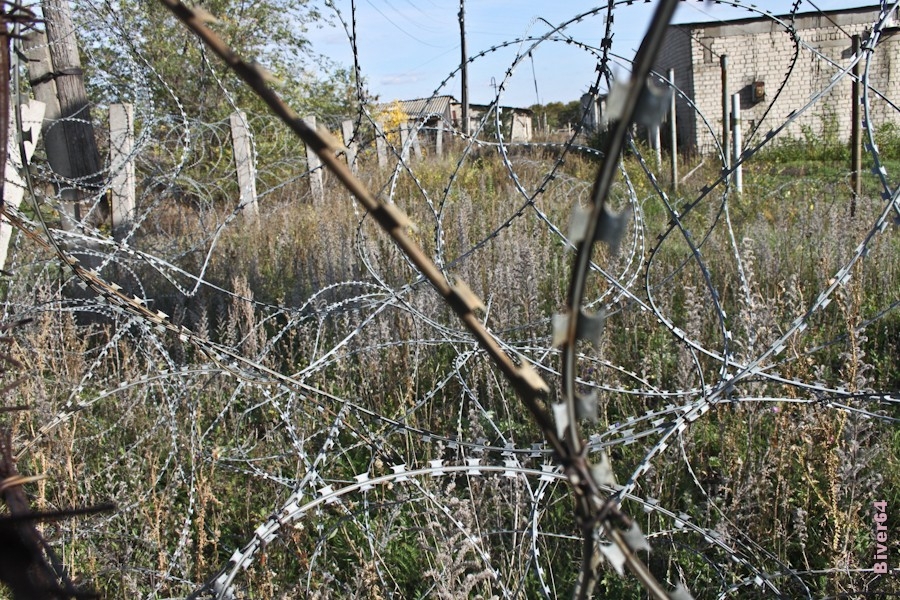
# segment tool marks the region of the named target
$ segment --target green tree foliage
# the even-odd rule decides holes
[[[145,0],[119,0],[102,3],[85,2],[74,11],[81,43],[87,56],[86,65],[92,96],[101,102],[136,101],[143,95],[160,111],[177,112],[183,108],[189,115],[208,121],[218,120],[233,110],[229,98],[245,109],[254,110],[260,104],[251,92],[237,82],[235,76],[159,3]],[[196,3],[217,19],[209,25],[233,48],[244,57],[255,61],[273,75],[282,93],[299,111],[320,114],[351,114],[355,85],[351,72],[316,54],[305,35],[309,27],[322,23],[325,17],[310,0],[204,0]]]
[[[530,107],[534,111],[535,117],[543,126],[546,117],[546,124],[551,129],[559,129],[564,128],[569,124],[573,127],[582,120],[582,110],[580,100],[574,100],[567,103],[559,102],[551,102],[544,105],[536,104]]]

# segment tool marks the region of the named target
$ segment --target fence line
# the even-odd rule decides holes
[[[134,217],[136,192],[134,138],[134,117],[132,104],[111,104],[110,109],[110,195],[112,199],[111,213],[113,230],[118,232],[127,227]],[[250,219],[256,219],[259,215],[257,184],[258,172],[253,145],[253,138],[247,115],[242,110],[231,114],[228,122],[234,159],[234,171],[239,190],[238,206],[243,214]],[[354,172],[358,172],[360,164],[360,137],[354,128],[354,120],[342,120],[341,125],[341,137],[344,141],[343,151],[349,168]],[[396,130],[401,146],[401,160],[410,161],[410,149],[417,160],[424,160],[426,153],[420,142],[419,128],[412,128],[409,123],[401,123]],[[306,157],[310,180],[309,187],[314,203],[322,203],[325,192],[321,161],[315,153],[307,150]],[[388,165],[386,135],[380,124],[374,123],[377,166],[383,169]],[[440,158],[443,154],[444,136],[445,127],[439,122],[434,129],[434,155]],[[312,127],[318,122],[315,116],[309,116],[304,120]]]
[[[605,545],[590,514],[624,499],[652,530],[653,572],[674,587],[681,572],[705,595],[770,592],[774,596],[819,597],[825,578],[848,591],[868,583],[869,570],[846,570],[863,554],[805,546],[806,525],[838,540],[840,523],[858,532],[866,502],[897,474],[879,469],[879,436],[892,430],[883,415],[900,404],[894,394],[876,391],[889,378],[867,363],[897,314],[896,261],[889,232],[898,202],[876,147],[868,150],[878,172],[864,179],[869,194],[851,228],[835,222],[836,203],[797,201],[814,190],[810,180],[774,173],[772,186],[748,168],[747,193],[734,205],[717,157],[687,173],[677,199],[660,182],[661,164],[639,144],[625,165],[604,157],[616,191],[591,214],[582,208],[600,198],[573,152],[593,152],[573,136],[527,156],[513,156],[489,119],[475,125],[498,151],[495,164],[483,158],[480,139],[455,140],[446,120],[433,129],[412,121],[389,130],[362,117],[360,132],[337,119],[346,149],[331,146],[326,159],[360,171],[369,162],[404,175],[403,186],[381,188],[365,224],[330,187],[297,143],[270,134],[257,115],[235,115],[213,124],[154,115],[137,101],[125,120],[144,128],[128,147],[127,126],[110,124],[110,187],[139,186],[132,223],[114,226],[115,239],[87,224],[70,233],[14,220],[28,238],[8,261],[23,277],[7,279],[7,313],[40,315],[55,326],[72,315],[100,315],[114,324],[78,352],[52,342],[37,357],[35,396],[49,408],[35,413],[25,454],[58,437],[103,471],[78,485],[123,500],[120,515],[79,531],[97,533],[96,562],[108,571],[121,566],[121,540],[136,542],[122,579],[146,596],[224,598],[239,595],[270,575],[274,594],[302,595],[303,582],[284,582],[274,574],[303,561],[307,593],[346,595],[349,589],[399,595],[394,575],[408,577],[394,557],[433,553],[417,577],[445,596],[556,597],[573,584],[573,521],[587,534],[585,574],[617,569],[649,541],[622,522],[603,535],[628,535],[628,544]],[[569,469],[559,469],[559,449],[541,441],[475,342],[395,246],[373,236],[372,219],[421,244],[449,284],[450,303],[512,356],[519,383],[566,381],[566,397],[547,395],[549,440],[583,444]],[[585,247],[583,310],[564,303],[560,289],[577,246]],[[818,499],[796,507],[790,485],[826,471],[839,474]],[[579,44],[562,25],[542,39],[519,39],[514,68],[547,43]],[[252,209],[267,201],[301,220],[244,228]],[[777,131],[743,149],[732,135],[735,170],[776,138]],[[566,481],[580,489],[562,532],[556,510]],[[768,536],[748,506],[793,530],[797,536]],[[59,299],[58,282],[73,273],[90,295]],[[815,191],[836,196],[846,191],[846,172],[816,183]],[[233,493],[237,476],[253,494],[250,507],[215,496]],[[825,464],[789,471],[796,447]],[[862,70],[859,82],[866,118],[876,91]],[[49,215],[64,196],[35,185]],[[65,465],[49,463],[61,490],[73,491]],[[432,142],[434,156],[451,155],[456,168],[431,168]],[[192,567],[195,556],[218,556],[227,543],[234,554]],[[683,90],[674,90],[673,107],[696,109]],[[559,364],[560,344],[575,351],[574,336],[581,340],[570,363]],[[215,539],[209,534],[235,522],[256,521]],[[358,559],[359,568],[334,571],[331,560]],[[863,53],[879,55],[877,23]],[[789,561],[808,552],[819,570]],[[848,74],[816,54],[817,68]],[[620,252],[589,252],[598,239]],[[142,179],[115,178],[130,164]],[[312,206],[289,213],[299,195]],[[624,446],[614,467],[606,452]],[[455,594],[437,588],[456,578]],[[42,330],[29,339],[57,340]],[[756,438],[734,423],[750,422]],[[267,194],[294,185],[284,198]],[[678,586],[671,599],[691,597]],[[592,90],[609,73],[600,68]],[[767,495],[769,483],[787,493]]]
[[[5,183],[3,187],[3,203],[14,211],[18,209],[24,197],[26,185],[20,171],[28,165],[31,160],[40,136],[42,123],[47,106],[38,100],[30,100],[27,104],[20,105],[18,109],[21,117],[21,133],[17,125],[16,107],[11,107],[11,112],[8,117],[11,124],[7,147],[7,161],[5,167]],[[0,216],[0,271],[5,267],[13,229],[8,219]],[[20,140],[25,152],[23,157],[20,148]],[[17,137],[16,133],[20,133],[21,137]]]

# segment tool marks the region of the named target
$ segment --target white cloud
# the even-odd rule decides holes
[[[407,73],[402,73],[387,75],[383,77],[379,80],[379,84],[387,86],[394,85],[402,85],[420,82],[425,78],[425,73],[421,72],[409,72]]]

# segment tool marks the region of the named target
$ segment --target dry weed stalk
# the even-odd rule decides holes
[[[80,589],[73,583],[59,558],[37,528],[38,522],[64,519],[113,509],[108,505],[90,508],[45,512],[36,512],[31,509],[31,503],[23,488],[25,484],[43,480],[43,475],[28,476],[22,475],[17,471],[12,444],[12,434],[6,426],[0,428],[0,496],[7,509],[7,513],[0,516],[0,582],[4,583],[12,593],[15,600],[38,599],[58,600],[98,597],[94,593]],[[6,353],[0,353],[0,363],[18,370],[24,366]],[[7,397],[25,378],[20,378],[4,386],[3,391]],[[26,410],[22,406],[4,407],[3,412]],[[11,343],[11,338],[3,337],[0,342]],[[6,330],[20,324],[2,326]]]

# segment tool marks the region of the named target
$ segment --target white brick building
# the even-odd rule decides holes
[[[438,121],[442,121],[445,125],[461,130],[462,104],[453,97],[446,95],[420,99],[397,101],[400,107],[417,126],[420,122],[427,128],[432,128],[437,126]],[[503,132],[507,140],[513,142],[526,142],[531,140],[533,136],[533,113],[532,109],[501,106],[496,107],[499,111],[504,128]],[[482,118],[486,112],[495,108],[491,105],[474,104],[470,103],[469,108],[470,127],[473,131],[478,120]],[[393,105],[387,104],[382,107],[388,109]]]
[[[879,7],[857,8],[796,15],[792,23],[789,16],[777,18],[751,18],[725,22],[678,24],[669,28],[654,71],[666,78],[669,68],[675,69],[675,83],[697,106],[693,109],[682,97],[677,100],[678,143],[686,151],[705,153],[713,151],[722,131],[722,74],[719,57],[727,55],[727,82],[729,94],[740,93],[743,131],[746,148],[750,131],[759,124],[758,132],[750,144],[759,141],[768,131],[784,122],[793,111],[798,111],[813,97],[828,86],[836,74],[851,62],[852,35],[859,35],[866,40],[879,16]],[[850,137],[852,97],[850,77],[844,77],[840,82],[778,137],[803,138],[806,131],[818,136],[836,134],[842,141]],[[896,12],[881,36],[870,70],[870,86],[882,93],[894,104],[900,104],[900,31],[896,27]],[[900,123],[900,114],[889,103],[873,94],[874,122],[876,127],[887,120]],[[792,25],[799,42],[799,52],[792,67],[796,46],[789,29]]]

